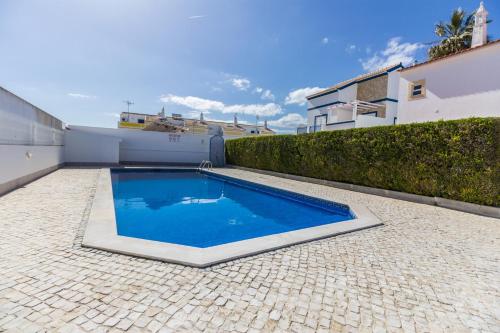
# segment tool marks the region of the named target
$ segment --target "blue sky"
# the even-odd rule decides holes
[[[254,122],[256,113],[280,132],[291,131],[305,116],[304,95],[389,63],[403,61],[426,60],[426,43],[436,40],[433,32],[434,24],[449,17],[451,10],[458,7],[471,11],[478,7],[480,1],[409,1],[393,0],[389,1],[233,0],[182,0],[168,1],[146,0],[129,1],[119,0],[41,1],[1,0],[0,8],[0,85],[70,124],[116,127],[117,115],[127,109],[123,101],[127,99],[134,101],[131,111],[146,113],[158,113],[164,105],[167,114],[174,112],[197,117],[202,110],[208,119],[231,120],[235,112],[241,121]],[[485,6],[494,22],[489,25],[489,33],[496,39],[500,38],[500,1],[486,0]]]

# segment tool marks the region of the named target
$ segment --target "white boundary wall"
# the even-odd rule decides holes
[[[61,121],[6,90],[0,87],[0,195],[54,170],[64,163],[64,147],[62,125]]]
[[[27,183],[52,171],[67,163],[76,164],[117,164],[121,162],[137,163],[198,164],[203,160],[210,160],[210,140],[213,135],[200,135],[154,132],[131,129],[117,129],[77,126],[72,126],[65,130],[61,121],[19,97],[0,87],[0,195]]]
[[[198,164],[203,160],[208,160],[210,153],[210,141],[211,135],[199,135],[144,131],[135,129],[119,129],[77,126],[70,126],[66,133],[66,163],[92,163],[115,164],[121,162],[142,163]]]
[[[75,164],[119,164],[119,146],[121,139],[116,137],[77,130],[70,126],[71,130],[65,129],[65,162]]]

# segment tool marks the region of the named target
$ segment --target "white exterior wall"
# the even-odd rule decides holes
[[[338,123],[326,126],[324,130],[329,131],[347,129],[354,128],[355,126],[355,122],[340,122],[342,123]]]
[[[387,94],[387,98],[389,98],[397,100],[399,97],[399,87],[400,73],[397,69],[393,71],[388,73],[388,79]]]
[[[65,131],[65,163],[84,164],[119,164],[119,146],[121,139],[116,137],[104,135],[97,133],[89,133],[75,129]]]
[[[97,146],[95,149],[105,151],[96,152],[94,156],[105,156],[117,141],[119,141],[119,150],[118,154],[120,162],[142,162],[188,164],[198,164],[203,160],[208,160],[210,151],[210,135],[177,134],[173,133],[144,131],[133,129],[127,129],[121,128],[117,129],[77,126],[70,126],[71,131],[75,131],[85,135],[98,135],[108,141],[108,144],[101,148]],[[72,142],[68,141],[68,150],[73,149]],[[113,162],[105,161],[102,163],[115,163]],[[116,155],[112,155],[114,160]],[[115,140],[113,144],[113,137]]]
[[[417,67],[406,71],[402,71],[399,86],[399,107],[397,123],[406,123],[456,119],[472,117],[500,117],[500,43],[498,43]],[[425,79],[426,97],[421,99],[413,100],[408,100],[408,87],[410,82]]]
[[[62,122],[22,99],[0,87],[0,195],[58,168],[64,161],[64,154]]]
[[[311,108],[320,106],[336,102],[350,102],[356,99],[357,89],[357,83],[350,86],[330,94],[309,100],[308,99],[307,105],[308,109],[307,114],[308,126],[314,126],[315,117],[322,114],[328,114],[327,121],[329,123],[343,122],[352,120],[352,112],[341,109],[336,109],[334,104],[312,110],[308,110]],[[328,129],[333,126],[327,126],[326,129]]]
[[[398,104],[400,103],[396,103],[391,101],[386,101],[382,103],[386,105],[386,117],[382,119],[385,119],[387,124],[391,125],[395,124],[395,119],[397,123],[398,109]]]
[[[387,120],[386,118],[377,117],[368,115],[358,115],[358,116],[355,122],[355,127],[357,128],[361,128],[377,126],[390,125]]]
[[[63,146],[47,146],[25,145],[0,145],[0,154],[1,158],[0,173],[0,195],[3,193],[15,188],[57,168],[63,163],[64,157]]]
[[[307,101],[307,126],[314,126],[315,117],[321,114],[324,114],[328,112],[328,107],[321,107],[320,106],[338,101],[338,91],[330,94],[316,98]],[[320,107],[314,110],[308,110],[315,107]],[[328,117],[330,120],[330,115]]]
[[[331,93],[330,94],[318,97],[307,101],[307,107],[308,109],[319,106],[334,102],[339,100],[339,91]]]

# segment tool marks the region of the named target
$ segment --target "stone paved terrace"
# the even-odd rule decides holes
[[[98,174],[98,169],[75,169],[66,167],[0,198],[0,331],[17,332],[62,331],[116,332],[127,331],[194,332],[198,331],[259,332],[500,332],[500,221],[455,211],[288,180],[238,170],[224,169],[221,173],[326,197],[342,202],[364,203],[385,222],[384,226],[291,247],[223,264],[207,269],[198,269],[82,248],[80,242]]]

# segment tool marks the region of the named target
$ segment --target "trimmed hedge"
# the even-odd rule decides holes
[[[414,124],[319,132],[312,134],[267,136],[226,140],[226,162],[230,164],[303,176],[430,196],[434,196],[492,206],[500,206],[500,118],[470,118],[461,120],[431,122]]]

